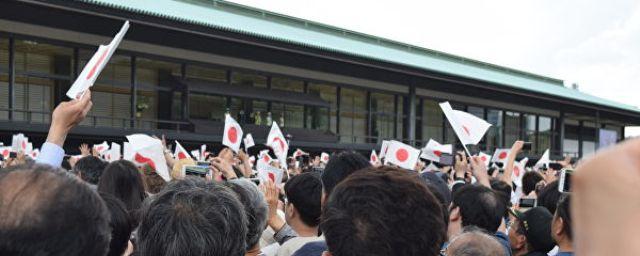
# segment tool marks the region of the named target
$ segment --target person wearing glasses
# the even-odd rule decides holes
[[[553,216],[546,208],[540,206],[534,207],[525,212],[510,210],[510,214],[514,217],[514,221],[509,231],[509,238],[511,245],[513,256],[546,256],[549,251],[553,249],[555,243],[551,235],[551,224]]]

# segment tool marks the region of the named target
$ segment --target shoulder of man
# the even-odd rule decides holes
[[[323,252],[328,250],[328,248],[325,241],[316,241],[314,242],[310,242],[301,247],[300,249],[295,252],[292,256],[322,256]]]

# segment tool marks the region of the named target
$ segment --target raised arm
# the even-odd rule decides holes
[[[517,156],[521,151],[524,144],[524,142],[522,141],[516,141],[513,145],[509,153],[509,155],[507,159],[507,163],[504,170],[504,175],[503,175],[501,180],[512,186],[512,176],[515,160]]]

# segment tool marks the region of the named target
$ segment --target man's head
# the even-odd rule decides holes
[[[110,194],[100,193],[100,195],[104,202],[110,214],[111,239],[109,249],[107,256],[120,256],[127,250],[129,243],[130,236],[135,226],[134,222],[127,211],[126,206],[117,198]]]
[[[440,204],[416,174],[395,168],[389,167],[383,167],[375,168],[371,167],[355,173],[351,175],[334,188],[324,207],[321,227],[329,250],[326,254],[336,256],[351,255],[437,255],[445,238],[445,231]]]
[[[350,152],[342,152],[332,156],[326,166],[321,176],[321,179],[323,187],[323,198],[328,198],[335,186],[354,172],[371,166],[368,160],[358,153]]]
[[[143,208],[140,225],[138,231],[138,254],[144,256],[159,255],[172,256],[176,255],[195,256],[212,256],[243,255],[246,250],[247,220],[243,206],[234,192],[222,184],[207,182],[201,179],[187,178],[187,179],[170,183],[163,191],[151,198],[151,202]]]
[[[321,201],[322,187],[319,176],[319,173],[313,172],[308,172],[293,177],[286,183],[284,188],[285,194],[288,200],[285,213],[287,223],[291,224],[296,223],[292,226],[295,228],[298,224],[313,228],[319,226],[321,211]]]
[[[80,159],[76,164],[73,169],[74,173],[75,173],[84,181],[94,185],[97,185],[105,167],[107,166],[107,162],[104,161],[97,157],[93,156],[85,156]]]
[[[550,213],[554,214],[556,212],[556,208],[559,200],[562,195],[558,188],[559,184],[557,180],[548,184],[542,189],[540,191],[537,198],[537,205],[542,206],[548,209]]]
[[[96,192],[89,188],[86,184],[67,174],[49,166],[39,165],[26,166],[22,165],[0,171],[0,255],[105,255],[109,247],[110,232],[109,223],[109,214],[104,203]]]
[[[446,249],[446,256],[504,256],[506,252],[503,246],[498,241],[495,236],[485,233],[480,229],[474,226],[466,226],[463,233],[453,238]]]
[[[522,178],[522,190],[524,195],[528,195],[537,188],[536,187],[536,186],[539,182],[544,180],[543,176],[539,173],[536,171],[532,171],[530,172],[525,172],[525,173]]]
[[[266,227],[268,212],[268,208],[263,195],[258,189],[258,188],[254,183],[247,179],[233,179],[228,182],[228,185],[237,195],[244,207],[247,218],[247,235],[246,242],[247,246],[246,249],[250,250],[259,244],[260,236]]]
[[[557,244],[572,247],[573,237],[573,233],[571,213],[570,206],[570,194],[564,194],[558,202],[557,208],[552,221],[552,232],[551,234],[554,240]]]
[[[490,233],[496,233],[502,221],[506,207],[503,201],[496,192],[489,188],[479,185],[465,185],[454,193],[452,203],[450,208],[449,227],[449,236],[452,237],[461,231],[463,227],[473,225],[483,229]]]
[[[519,212],[512,212],[516,219],[513,223],[509,232],[509,240],[511,244],[512,251],[516,254],[520,254],[532,252],[539,252],[546,253],[556,246],[551,236],[551,222],[553,217],[546,208],[538,206],[531,209],[523,213]]]

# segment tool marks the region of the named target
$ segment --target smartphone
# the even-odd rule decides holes
[[[16,158],[17,157],[17,153],[15,152],[10,152],[9,154],[9,158]]]
[[[182,170],[185,175],[191,175],[195,176],[204,177],[209,173],[209,167],[207,166],[194,165],[190,166],[187,165],[183,166]]]
[[[532,148],[532,142],[524,142],[522,149],[524,151],[530,151]]]
[[[443,153],[440,157],[440,164],[444,166],[454,166],[455,162],[455,156],[451,154],[449,154]]]
[[[571,178],[573,171],[574,170],[568,169],[562,169],[560,175],[559,179],[558,190],[561,192],[570,192],[571,190]]]
[[[531,208],[536,207],[537,202],[535,198],[521,198],[519,202],[519,207],[522,208]]]

